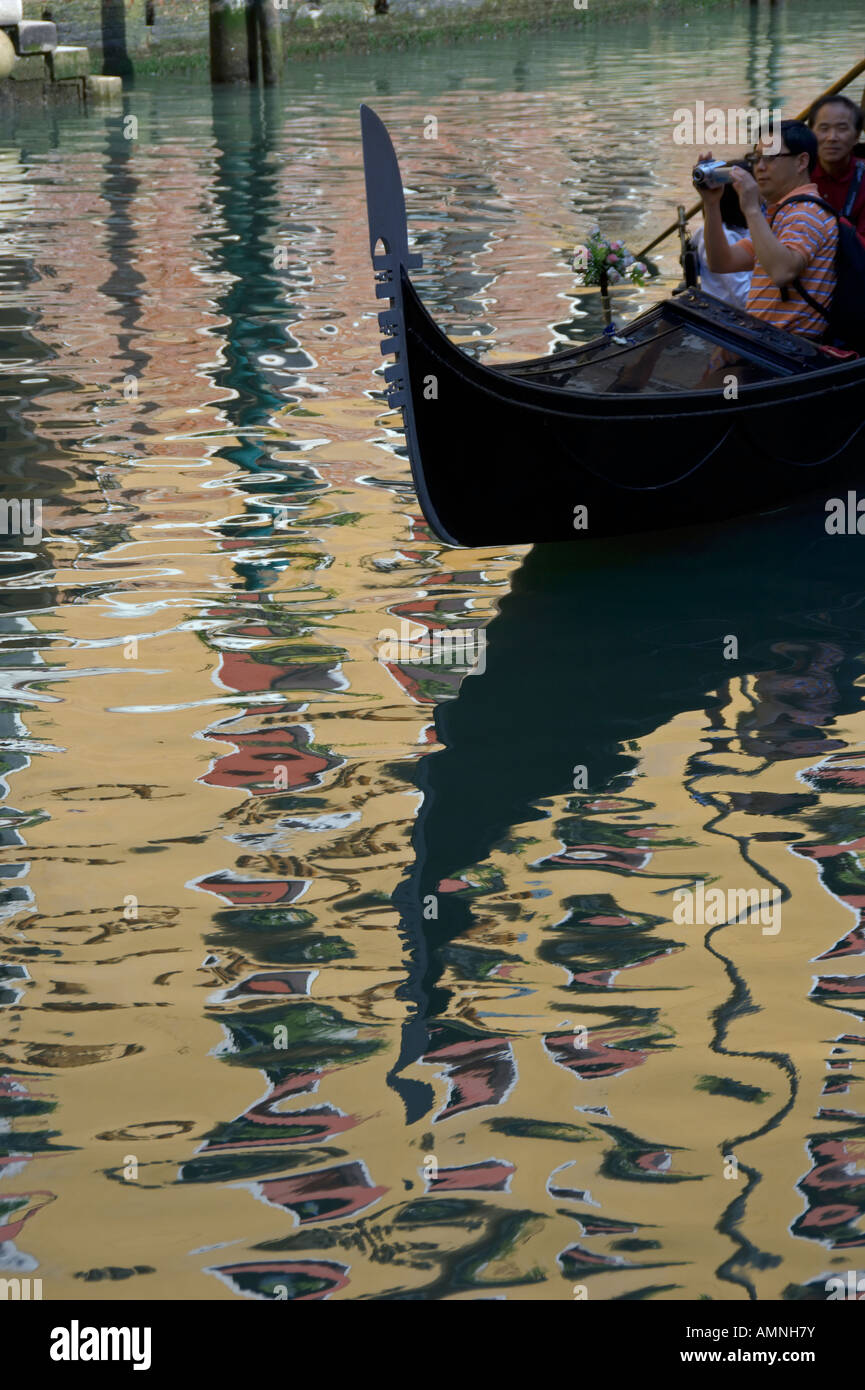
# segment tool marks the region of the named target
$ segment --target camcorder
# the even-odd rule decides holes
[[[731,182],[731,165],[722,160],[711,160],[696,164],[692,172],[692,181],[695,188],[700,189],[712,189]]]

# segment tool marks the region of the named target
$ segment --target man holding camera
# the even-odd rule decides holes
[[[699,188],[703,202],[706,260],[712,272],[724,274],[754,269],[747,304],[748,312],[782,329],[816,339],[823,338],[826,319],[799,294],[793,282],[798,281],[811,298],[828,310],[836,284],[835,259],[838,237],[837,221],[830,213],[811,203],[784,205],[793,197],[820,195],[812,179],[818,153],[817,138],[807,126],[797,121],[782,121],[779,141],[771,141],[778,153],[769,153],[770,137],[760,140],[749,162],[753,173],[734,167],[729,173],[748,227],[748,237],[730,245],[723,229],[719,205],[724,186]],[[712,158],[711,152],[701,156],[701,163]]]

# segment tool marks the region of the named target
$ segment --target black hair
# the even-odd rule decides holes
[[[865,123],[865,114],[860,106],[854,101],[842,95],[820,97],[812,107],[807,118],[809,127],[813,130],[819,113],[823,107],[829,104],[839,104],[846,108],[853,122],[857,134],[861,134]]]
[[[808,156],[808,169],[811,174],[817,164],[818,154],[818,142],[813,132],[804,122],[796,120],[783,120],[780,124],[780,138],[790,154],[797,155],[805,152]]]
[[[732,229],[746,229],[747,221],[742,211],[738,196],[732,183],[725,185],[719,202],[721,219],[725,226]],[[730,161],[730,167],[735,167],[750,172],[748,164],[744,161]]]

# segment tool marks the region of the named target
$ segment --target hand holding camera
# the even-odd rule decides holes
[[[705,205],[720,202],[726,186],[732,185],[738,198],[742,212],[746,214],[760,208],[760,195],[758,186],[751,173],[738,162],[731,164],[721,160],[713,159],[711,151],[702,153],[692,172],[693,185],[699,192]]]
[[[699,192],[704,201],[714,202],[720,199],[725,185],[732,182],[732,169],[726,161],[714,159],[710,150],[701,154],[692,172],[693,185]]]

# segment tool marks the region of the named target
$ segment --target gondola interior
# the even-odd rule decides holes
[[[693,290],[657,306],[623,329],[612,327],[600,338],[539,361],[511,364],[502,369],[507,375],[538,384],[584,394],[661,393],[723,389],[733,376],[738,388],[804,373],[829,365],[813,345],[791,338],[711,297]]]

